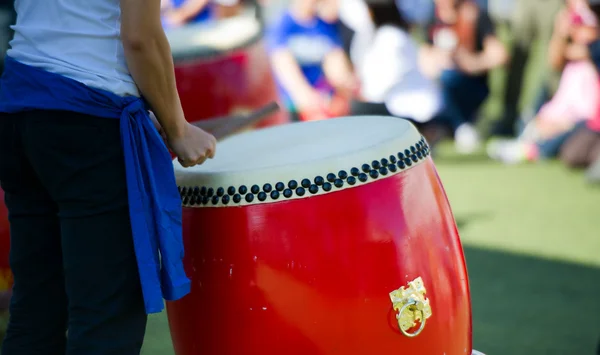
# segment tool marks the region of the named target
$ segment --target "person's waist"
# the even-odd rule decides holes
[[[95,54],[84,53],[90,51],[102,52],[102,49],[94,49],[87,46],[88,50],[80,49],[76,51],[61,50],[60,47],[52,48],[42,51],[35,47],[25,43],[11,42],[11,48],[6,52],[8,56],[24,64],[39,68],[81,82],[88,86],[112,92],[120,96],[140,96],[139,91],[127,68],[124,58],[119,60],[117,56],[105,55],[101,53]]]

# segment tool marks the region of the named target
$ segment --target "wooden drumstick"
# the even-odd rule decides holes
[[[276,112],[280,109],[279,105],[275,102],[272,102],[248,114],[243,114],[224,116],[194,122],[191,124],[213,134],[218,141],[236,132],[249,127],[267,118],[272,114]]]

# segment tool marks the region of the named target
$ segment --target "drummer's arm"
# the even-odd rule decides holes
[[[311,96],[314,92],[314,89],[306,79],[292,53],[284,47],[282,47],[273,51],[270,56],[272,68],[278,80],[286,91],[289,93],[292,99],[295,103],[302,101],[302,98]]]
[[[328,81],[337,91],[346,96],[351,96],[358,88],[358,81],[356,78],[351,62],[342,48],[336,48],[327,54],[322,65],[325,75]]]
[[[169,43],[163,29],[160,16],[161,7],[160,0],[121,0],[121,11],[122,15],[121,34],[127,64],[133,78],[141,93],[148,102],[168,136],[175,137],[185,131],[187,122],[184,115],[176,86],[173,61]]]

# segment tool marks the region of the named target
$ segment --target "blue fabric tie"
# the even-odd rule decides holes
[[[121,137],[124,153],[131,224],[142,289],[147,313],[158,313],[164,309],[163,298],[170,301],[180,299],[190,292],[191,284],[185,273],[183,265],[182,218],[181,199],[177,189],[171,157],[162,139],[151,121],[147,107],[143,99],[134,96],[122,97],[107,91],[89,87],[75,80],[21,63],[8,56],[5,61],[5,69],[0,84],[0,112],[13,113],[31,110],[63,110],[112,119],[120,119]]]

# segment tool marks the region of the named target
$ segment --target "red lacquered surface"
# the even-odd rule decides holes
[[[399,174],[358,187],[304,199],[241,207],[184,209],[184,235],[186,246],[186,269],[193,282],[192,293],[181,300],[167,305],[172,336],[177,355],[237,355],[252,354],[275,355],[317,355],[444,354],[448,355],[471,354],[472,346],[470,298],[466,268],[461,245],[450,207],[432,161],[428,159],[422,164]],[[415,338],[407,338],[399,332],[388,293],[422,276],[432,308],[432,315],[421,334]]]
[[[267,55],[261,39],[243,48],[221,53],[220,55],[208,58],[201,56],[195,59],[179,60],[175,57],[175,72],[178,89],[184,111],[189,121],[196,121],[213,117],[218,117],[240,112],[256,109],[278,99],[277,93]],[[288,122],[288,117],[282,112],[278,112],[256,126],[265,127]]]
[[[10,243],[9,226],[7,210],[4,203],[4,193],[2,189],[0,189],[0,292],[8,290],[12,285],[12,277],[9,266],[9,251]]]

